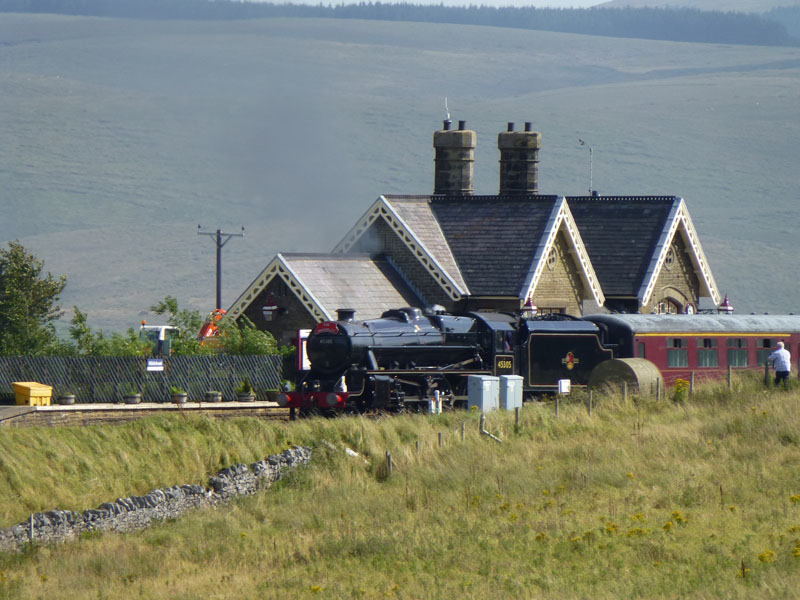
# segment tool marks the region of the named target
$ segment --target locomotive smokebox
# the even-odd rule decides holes
[[[500,195],[533,194],[538,194],[538,168],[539,158],[538,154],[541,147],[541,133],[531,131],[531,122],[525,122],[524,131],[520,132],[514,131],[514,123],[508,122],[507,131],[498,134],[498,147],[500,151]]]
[[[475,131],[467,130],[465,121],[459,121],[459,130],[450,130],[450,121],[445,121],[443,129],[439,131],[434,132],[433,143],[435,150],[435,179],[434,194],[441,195],[473,195],[474,158],[477,136]]]

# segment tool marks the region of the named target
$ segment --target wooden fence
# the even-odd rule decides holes
[[[132,357],[0,357],[0,396],[13,396],[12,382],[33,381],[54,387],[54,399],[59,394],[68,392],[76,395],[76,401],[80,403],[98,403],[121,402],[123,393],[131,388],[141,391],[145,402],[169,402],[171,386],[180,387],[188,393],[190,402],[201,399],[206,391],[215,390],[222,392],[224,400],[234,400],[236,386],[246,378],[251,382],[258,400],[268,400],[268,393],[281,388],[283,360],[280,356],[238,356],[216,355],[210,356],[164,358],[160,366],[144,358]]]

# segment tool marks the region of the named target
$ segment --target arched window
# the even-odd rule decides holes
[[[683,312],[683,306],[675,300],[671,298],[662,298],[658,303],[654,312],[661,314],[678,314]]]

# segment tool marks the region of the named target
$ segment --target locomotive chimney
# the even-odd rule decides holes
[[[341,308],[337,310],[337,321],[343,321],[348,322],[353,321],[355,314],[355,309],[349,308]]]
[[[500,195],[529,194],[538,194],[538,153],[541,146],[541,133],[531,131],[531,122],[525,122],[523,132],[514,132],[514,122],[508,122],[507,132],[501,132],[498,136],[498,147],[500,151],[500,187],[499,191]]]
[[[466,121],[459,121],[457,130],[450,130],[451,121],[447,119],[444,123],[442,130],[434,132],[433,143],[435,150],[435,179],[434,194],[441,195],[472,195],[473,191],[474,157],[477,136],[476,132],[466,129]]]

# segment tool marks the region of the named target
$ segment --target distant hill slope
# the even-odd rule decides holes
[[[685,197],[721,290],[739,311],[797,311],[800,286],[792,266],[800,263],[796,234],[800,213],[796,172],[800,157],[800,49],[659,42],[480,27],[345,20],[279,19],[223,22],[161,22],[6,13],[0,21],[0,193],[5,211],[0,222],[0,243],[17,238],[44,260],[46,269],[69,276],[62,304],[88,311],[90,324],[114,330],[137,325],[149,306],[170,293],[188,308],[214,309],[214,245],[196,229],[235,231],[246,225],[246,237],[233,239],[223,250],[223,303],[227,308],[278,251],[329,251],[380,193],[430,193],[433,187],[432,132],[441,126],[446,96],[452,115],[477,131],[476,193],[496,193],[498,185],[497,135],[509,121],[530,121],[543,135],[539,189],[544,193],[579,194],[588,190],[588,152],[576,142],[579,137],[593,145],[593,185],[603,194],[673,194]]]
[[[599,10],[544,8],[529,6],[489,6],[485,5],[451,6],[428,4],[365,2],[330,5],[258,2],[240,2],[200,0],[0,0],[0,12],[43,13],[156,20],[190,19],[195,20],[237,20],[271,18],[302,18],[363,19],[398,22],[416,22],[501,27],[604,36],[691,42],[760,45],[800,45],[800,41],[788,33],[780,19],[769,19],[753,14],[700,10],[692,8],[627,8]]]
[[[627,7],[639,8],[648,7],[685,7],[709,11],[730,11],[763,13],[775,8],[790,6],[800,6],[800,0],[612,0],[597,4],[597,8],[607,8],[612,7],[616,8]]]

